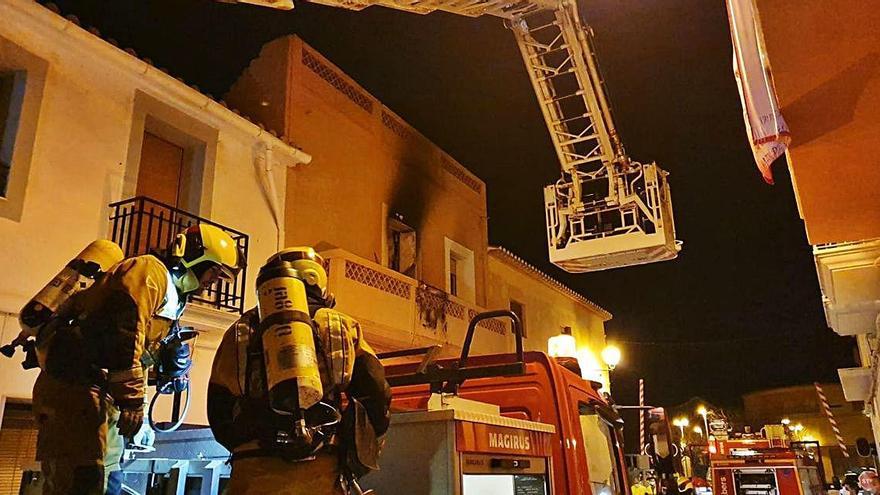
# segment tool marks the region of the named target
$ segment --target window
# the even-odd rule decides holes
[[[580,423],[583,439],[583,444],[586,450],[588,467],[593,495],[609,495],[621,493],[622,486],[621,482],[619,461],[617,453],[617,444],[616,435],[611,424],[601,417],[594,407],[580,401],[578,405]]]
[[[141,158],[138,173],[136,195],[145,196],[165,204],[175,207],[180,205],[181,180],[184,173],[184,148],[149,132],[145,132],[141,152]]]
[[[460,244],[445,237],[446,292],[461,299],[474,304],[476,299],[475,282],[474,255],[473,251]]]
[[[12,159],[12,155],[20,110],[20,104],[15,97],[16,76],[15,72],[0,72],[0,197],[6,197]]]
[[[48,62],[33,55],[6,38],[0,37],[0,216],[16,221],[20,220],[24,203],[30,166],[35,143],[43,89],[45,85]]]
[[[517,315],[521,323],[522,335],[523,339],[527,337],[526,322],[524,314],[524,306],[521,302],[511,299],[509,305],[510,310]]]
[[[449,293],[452,295],[458,296],[458,282],[459,272],[458,259],[454,253],[450,253],[449,258]]]
[[[387,226],[386,239],[388,267],[400,273],[409,277],[416,278],[417,252],[417,240],[415,230],[403,222],[403,215],[393,214],[387,220]]]
[[[213,176],[219,133],[216,129],[138,90],[135,96],[126,173],[125,197],[145,196],[164,204],[204,217],[210,217]]]

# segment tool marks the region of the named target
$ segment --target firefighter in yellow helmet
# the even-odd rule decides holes
[[[381,364],[365,340],[357,320],[333,309],[333,297],[326,291],[327,278],[322,259],[311,247],[285,249],[270,258],[260,272],[257,283],[259,306],[247,312],[227,330],[216,353],[208,389],[208,419],[216,439],[232,453],[232,472],[228,493],[239,495],[260,494],[290,494],[325,495],[355,492],[356,478],[377,467],[378,456],[389,424],[390,390]],[[274,340],[279,336],[292,339],[290,344]],[[342,411],[342,395],[347,397],[347,407]],[[308,356],[314,357],[316,369],[309,363]],[[291,361],[289,368],[285,369],[283,361]],[[298,296],[299,286],[305,291]]]
[[[188,228],[176,238],[167,256],[145,255],[125,259],[112,266],[88,288],[72,295],[53,318],[39,328],[36,338],[36,349],[41,371],[33,388],[33,406],[39,430],[37,452],[44,478],[43,494],[100,494],[117,492],[120,479],[118,471],[125,437],[132,437],[142,426],[144,419],[146,369],[163,355],[178,357],[182,350],[162,348],[169,332],[173,332],[190,295],[201,290],[220,278],[234,278],[244,263],[238,247],[230,236],[217,227],[203,224]],[[181,363],[188,372],[188,357]]]

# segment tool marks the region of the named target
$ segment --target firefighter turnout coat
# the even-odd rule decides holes
[[[41,461],[61,460],[71,465],[96,465],[110,467],[119,460],[123,445],[113,422],[120,408],[143,408],[145,399],[145,367],[152,364],[151,354],[182,312],[183,306],[168,270],[157,257],[145,255],[123,260],[115,265],[91,287],[74,295],[59,316],[42,328],[37,340],[37,354],[42,368],[33,391],[34,409],[39,428],[37,459]]]

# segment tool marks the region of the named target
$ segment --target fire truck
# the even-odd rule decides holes
[[[524,352],[518,318],[508,310],[481,313],[471,321],[461,355],[458,359],[433,361],[431,348],[397,351],[380,355],[384,359],[422,356],[416,361],[386,366],[387,376],[394,389],[392,425],[381,461],[382,469],[365,477],[362,485],[379,493],[408,493],[428,495],[624,495],[630,492],[624,469],[621,418],[599,391],[601,384],[581,378],[576,360],[552,358],[541,352]],[[515,354],[468,357],[477,322],[492,317],[507,317],[514,321],[516,345]]]
[[[772,425],[764,428],[762,435],[751,438],[716,439],[710,441],[709,447],[712,485],[714,495],[825,495],[821,469],[822,463],[818,449],[801,442],[789,442],[781,425]],[[774,430],[782,432],[774,435]]]

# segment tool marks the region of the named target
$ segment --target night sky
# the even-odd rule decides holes
[[[373,7],[357,13],[301,2],[290,12],[204,1],[55,0],[64,13],[78,15],[84,26],[91,25],[211,95],[222,96],[264,43],[288,33],[301,36],[401,116],[484,180],[488,187],[490,243],[506,247],[609,310],[615,316],[607,325],[609,340],[619,342],[625,358],[612,377],[617,402],[635,404],[638,377],[646,379],[648,403],[671,406],[698,395],[718,404],[735,405],[742,393],[758,389],[836,379],[836,367],[854,366],[853,342],[826,329],[816,272],[785,164],[775,164],[776,186],[763,183],[747,145],[732,67],[727,15],[722,0],[590,0],[583,2],[586,18],[596,32],[600,61],[612,100],[616,122],[630,156],[639,161],[655,160],[669,171],[678,237],[685,245],[677,261],[573,276],[548,264],[541,189],[559,177],[558,163],[512,34],[495,18],[474,19],[439,13],[422,16]]]

